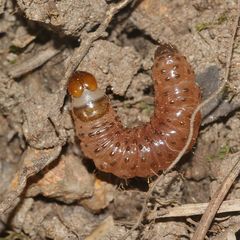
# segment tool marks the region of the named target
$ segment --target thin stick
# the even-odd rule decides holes
[[[61,51],[52,47],[48,47],[48,48],[42,51],[41,51],[34,55],[29,59],[25,60],[25,61],[18,64],[12,66],[12,67],[8,72],[11,77],[16,78],[21,76],[41,66],[47,61],[53,57]]]
[[[232,185],[235,180],[238,176],[240,172],[240,159],[239,156],[237,161],[228,175],[215,193],[205,212],[202,217],[194,234],[192,238],[194,240],[204,240],[206,234],[211,224],[213,219],[221,204]]]
[[[189,146],[191,142],[193,134],[193,130],[195,118],[198,112],[206,105],[212,100],[220,93],[221,93],[225,86],[228,81],[229,74],[232,56],[234,42],[238,26],[240,10],[238,10],[238,15],[236,20],[236,24],[234,26],[233,36],[231,41],[230,48],[228,56],[226,69],[225,76],[221,84],[217,90],[207,99],[200,104],[195,110],[192,115],[190,121],[190,129],[187,141],[183,149],[181,150],[176,158],[163,174],[158,177],[147,193],[143,206],[142,210],[136,223],[127,234],[124,235],[122,239],[125,240],[134,231],[138,228],[141,223],[145,213],[146,213],[147,208],[147,204],[155,188],[163,179],[164,175],[174,168],[174,167],[179,161],[185,153]],[[238,9],[240,9],[239,7],[238,5]]]
[[[161,213],[161,211],[159,212],[155,212],[151,213],[146,217],[150,221],[157,219],[175,218],[178,217],[188,217],[198,215],[202,215],[206,210],[209,203],[198,203],[196,204],[186,204],[179,206],[171,208],[166,209],[167,212]],[[223,201],[220,207],[217,212],[217,214],[223,213],[236,212],[240,212],[240,199],[236,199],[232,200],[229,200]]]

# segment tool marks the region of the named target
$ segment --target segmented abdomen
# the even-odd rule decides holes
[[[143,125],[135,128],[129,129],[124,128],[112,107],[110,102],[104,115],[90,121],[81,121],[73,111],[73,116],[77,134],[81,141],[81,147],[86,156],[93,160],[97,168],[105,172],[111,173],[122,178],[145,177],[153,175],[159,171],[167,168],[177,156],[184,146],[187,140],[189,132],[191,115],[201,100],[199,88],[195,82],[195,76],[191,67],[184,56],[179,53],[176,48],[171,45],[163,44],[156,50],[152,73],[152,77],[154,81],[155,99],[155,108],[154,113],[149,123]],[[198,133],[201,117],[199,112],[195,119],[193,137],[189,148],[190,150],[195,141]]]

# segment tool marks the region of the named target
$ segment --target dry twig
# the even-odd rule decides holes
[[[160,175],[151,187],[147,193],[146,196],[142,210],[136,223],[122,239],[122,240],[127,239],[128,236],[133,233],[133,231],[137,229],[140,225],[145,214],[147,210],[147,204],[152,194],[156,187],[163,179],[165,174],[167,173],[174,168],[174,167],[179,161],[185,153],[188,148],[192,138],[193,134],[193,130],[195,118],[198,112],[206,105],[215,98],[216,98],[217,95],[221,93],[225,86],[228,81],[229,74],[232,56],[233,48],[234,43],[239,21],[240,8],[239,6],[238,15],[236,20],[236,24],[234,24],[234,27],[232,39],[230,46],[230,50],[228,56],[226,70],[224,78],[221,84],[217,90],[208,98],[204,101],[196,108],[191,117],[190,122],[190,129],[187,141],[184,147],[173,162],[162,175]],[[196,240],[200,240],[200,237],[199,239],[195,238],[192,239]]]
[[[237,157],[237,161],[230,172],[219,187],[212,198],[212,199],[205,211],[203,215],[193,236],[192,239],[197,240],[203,240],[215,215],[219,208],[222,203],[222,202],[232,185],[235,180],[238,176],[240,172],[240,158],[238,153]]]
[[[209,203],[199,203],[197,204],[186,204],[179,206],[167,209],[166,208],[166,212],[162,213],[162,214],[155,211],[152,214],[150,213],[147,218],[150,222],[151,221],[155,219],[159,219],[161,218],[163,219],[167,218],[180,217],[187,217],[196,215],[200,215],[204,213]],[[220,208],[218,209],[217,214],[222,213],[235,212],[239,212],[240,210],[240,199],[236,199],[232,200],[228,200],[224,201],[223,202]]]
[[[29,59],[24,61],[19,64],[13,65],[11,69],[9,71],[9,75],[14,78],[20,77],[21,76],[41,66],[47,61],[53,57],[61,51],[52,47],[48,47],[46,50],[42,51],[41,51],[35,55],[34,55]]]

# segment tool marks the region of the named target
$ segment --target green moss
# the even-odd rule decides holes
[[[198,23],[195,27],[198,32],[200,32],[207,29],[211,26],[211,23],[207,22],[208,23]]]
[[[142,102],[139,102],[139,107],[146,115],[150,115],[151,114],[153,110],[153,106],[149,104],[144,101],[140,101]]]
[[[229,19],[227,17],[227,12],[226,11],[222,13],[217,19],[216,24],[220,25]]]
[[[223,87],[221,94],[222,92],[222,99],[224,100],[228,100],[230,95],[232,92],[232,91],[228,83]]]
[[[198,23],[195,27],[195,29],[199,32],[200,32],[207,29],[211,28],[217,25],[221,25],[223,23],[228,20],[227,13],[226,11],[221,14],[220,15],[215,21],[210,22],[206,22]]]
[[[9,52],[12,53],[17,54],[17,55],[21,53],[21,52],[24,50],[14,45],[11,45],[9,48]]]
[[[221,147],[220,148],[217,155],[218,155],[219,159],[221,159],[221,160],[225,158],[227,154],[228,154],[232,151],[231,150],[230,146],[226,145]]]
[[[11,64],[15,64],[16,62],[16,60],[13,60],[8,62]]]
[[[212,161],[216,159],[217,160],[223,160],[228,154],[233,152],[231,147],[229,145],[225,145],[221,147],[220,147],[217,153],[209,156],[207,156],[207,160],[210,161]]]
[[[215,160],[214,159],[213,155],[209,156],[206,157],[207,161],[211,162],[211,161]]]

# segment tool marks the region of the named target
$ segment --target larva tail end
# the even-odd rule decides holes
[[[177,48],[174,45],[166,43],[160,43],[158,48],[156,49],[155,54],[155,58],[156,58],[164,54],[167,54],[174,53],[178,52]]]

